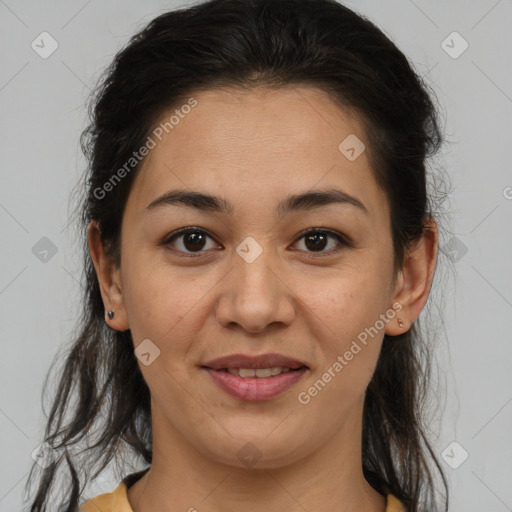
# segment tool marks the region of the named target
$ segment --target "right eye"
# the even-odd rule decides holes
[[[183,253],[188,257],[193,256],[191,257],[199,256],[201,252],[205,252],[204,248],[208,238],[213,241],[213,239],[207,232],[202,229],[194,227],[186,227],[172,233],[164,240],[163,245],[169,245],[173,246],[172,250]],[[217,245],[213,244],[214,248]]]

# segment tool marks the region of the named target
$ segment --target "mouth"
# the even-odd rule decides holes
[[[307,366],[300,366],[295,368],[285,367],[280,367],[258,368],[259,369],[251,368],[223,368],[213,371],[225,372],[230,374],[236,376],[243,378],[257,378],[262,379],[275,377],[285,373],[297,371],[303,368],[307,370]],[[213,369],[205,366],[202,368]]]
[[[204,367],[216,370],[243,370],[261,370],[277,372],[277,369],[284,370],[292,370],[307,366],[304,362],[276,353],[268,353],[259,355],[235,354],[225,356],[209,361],[203,364]]]
[[[217,387],[229,395],[240,400],[254,401],[269,400],[276,397],[296,384],[310,368],[300,361],[277,354],[265,354],[258,356],[252,356],[241,354],[235,354],[230,356],[219,358],[202,365],[201,369],[208,373]]]

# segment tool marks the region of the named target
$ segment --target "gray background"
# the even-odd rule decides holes
[[[512,194],[511,149],[512,101],[512,2],[508,0],[451,1],[399,0],[383,2],[347,1],[348,6],[368,16],[395,41],[435,90],[441,105],[443,122],[450,141],[436,161],[449,174],[453,190],[446,208],[454,238],[444,237],[444,266],[451,262],[457,277],[448,279],[442,306],[445,317],[437,350],[440,367],[439,378],[448,395],[438,411],[441,418],[431,425],[432,440],[451,483],[451,512],[512,511],[512,340],[512,268]],[[62,344],[68,341],[78,314],[80,254],[72,229],[68,228],[71,190],[86,166],[77,141],[86,121],[84,103],[100,72],[132,34],[157,14],[187,2],[144,1],[136,2],[85,0],[54,0],[45,2],[0,0],[0,43],[3,50],[0,69],[1,153],[0,221],[1,230],[0,305],[1,318],[0,399],[0,511],[21,510],[22,490],[32,461],[31,454],[42,438],[41,386],[50,363]],[[43,30],[49,32],[60,46],[48,59],[42,59],[30,46]],[[118,485],[113,476],[105,476],[93,490],[108,491]],[[58,249],[54,255],[36,250],[46,236]],[[456,30],[470,46],[460,55],[462,41],[448,36]],[[464,450],[470,455],[462,463]]]

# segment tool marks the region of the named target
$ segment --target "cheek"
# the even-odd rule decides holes
[[[311,387],[303,390],[311,399],[318,411],[330,410],[335,403],[338,420],[344,417],[362,395],[367,387],[375,370],[381,348],[384,333],[379,319],[384,310],[384,286],[381,290],[375,283],[355,280],[351,282],[340,280],[339,287],[329,287],[329,292],[310,298],[311,307],[318,319],[319,331],[314,334],[316,340],[320,365],[314,369],[314,375],[310,382]]]
[[[388,293],[388,282],[385,278],[385,271],[369,271],[367,265],[366,269],[354,267],[348,268],[341,268],[337,271],[322,275],[302,277],[296,289],[301,290],[299,298],[316,317],[322,321],[326,328],[331,328],[333,335],[352,334],[369,325],[373,324],[386,307],[389,300]]]
[[[123,297],[133,338],[136,342],[145,338],[153,339],[161,343],[171,335],[172,331],[176,331],[181,329],[187,316],[193,316],[195,306],[201,300],[201,286],[196,285],[197,279],[178,270],[170,271],[170,266],[163,263],[151,264],[140,255],[131,259],[127,257],[124,262],[123,291]]]
[[[340,393],[353,398],[360,395],[366,387],[375,368],[379,355],[385,327],[379,319],[381,314],[385,313],[389,300],[384,270],[378,271],[376,266],[362,262],[359,268],[354,266],[350,270],[342,269],[334,276],[324,279],[310,280],[315,286],[306,287],[306,279],[301,289],[310,291],[306,294],[302,294],[302,299],[310,311],[310,326],[317,326],[318,331],[313,333],[316,340],[321,365],[316,370],[320,376],[330,369],[330,374],[325,376],[332,393]],[[340,363],[338,355],[343,359]]]

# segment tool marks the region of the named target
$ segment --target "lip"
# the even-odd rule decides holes
[[[233,375],[227,372],[206,367],[202,367],[212,378],[215,384],[223,391],[229,395],[240,400],[251,401],[258,401],[269,400],[277,396],[290,388],[297,383],[308,369],[307,367],[302,367],[276,376],[265,378],[245,378]]]
[[[291,369],[296,369],[302,367],[308,368],[306,364],[298,360],[294,359],[275,353],[269,353],[254,356],[243,354],[235,354],[218,358],[210,361],[201,366],[214,370],[234,368],[258,369],[276,367],[287,367]]]

